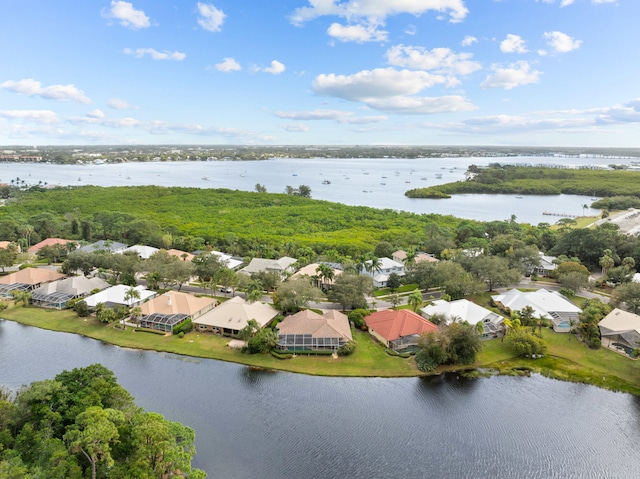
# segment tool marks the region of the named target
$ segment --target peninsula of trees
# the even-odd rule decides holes
[[[583,169],[552,167],[536,167],[490,164],[486,169],[473,165],[468,168],[465,181],[461,181],[424,188],[413,189],[406,192],[405,195],[412,198],[445,198],[451,195],[468,193],[481,194],[549,195],[567,194],[602,197],[625,196],[640,197],[640,171],[633,171],[614,168],[608,169]]]

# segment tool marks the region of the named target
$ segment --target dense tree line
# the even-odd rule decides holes
[[[169,478],[186,477],[195,479],[207,477],[204,471],[191,468],[191,460],[195,454],[193,430],[179,423],[169,421],[159,414],[145,411],[136,406],[130,394],[118,384],[113,373],[98,363],[87,367],[62,372],[53,379],[36,382],[17,391],[15,395],[0,389],[0,477],[11,479],[33,479],[132,478]]]

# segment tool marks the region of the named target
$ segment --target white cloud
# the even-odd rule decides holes
[[[76,87],[72,84],[66,85],[54,85],[43,87],[40,82],[33,79],[24,79],[17,81],[6,81],[0,84],[0,88],[4,88],[16,93],[22,94],[28,96],[38,96],[42,98],[60,101],[75,101],[81,103],[91,103],[91,100],[85,96],[84,92]]]
[[[226,16],[223,11],[217,8],[212,4],[202,3],[198,2],[197,6],[198,12],[200,16],[197,21],[200,26],[204,29],[211,32],[220,32]]]
[[[273,60],[270,67],[254,67],[254,70],[269,73],[274,75],[278,75],[284,72],[286,68],[284,64],[276,60]]]
[[[367,106],[387,113],[408,115],[417,114],[423,115],[426,114],[447,113],[476,110],[476,107],[464,97],[456,95],[451,96],[433,97],[424,97],[398,96],[386,98],[368,99]]]
[[[467,53],[454,53],[448,48],[435,48],[431,50],[427,50],[422,47],[414,46],[397,45],[389,49],[386,53],[389,64],[400,67],[404,67],[419,70],[432,70],[437,73],[441,73],[457,75],[466,75],[481,69],[481,64],[470,60],[474,55]]]
[[[124,1],[117,1],[115,0],[111,2],[111,8],[107,11],[103,13],[103,17],[118,20],[123,27],[134,29],[148,28],[150,25],[150,21],[143,11],[135,9],[132,3]]]
[[[539,71],[532,70],[528,62],[524,61],[520,61],[512,64],[507,68],[502,68],[497,65],[492,65],[493,74],[489,75],[480,85],[484,88],[501,88],[508,90],[520,86],[538,82],[541,74]]]
[[[476,37],[468,35],[466,35],[462,41],[461,44],[461,46],[469,46],[473,44],[478,42],[478,40]]]
[[[214,65],[214,68],[219,71],[225,72],[240,71],[241,67],[239,63],[234,59],[229,57],[225,57],[221,63]]]
[[[404,31],[405,34],[413,36],[414,35],[417,33],[417,28],[415,25],[411,24],[406,27]]]
[[[126,101],[121,99],[115,98],[109,100],[107,104],[110,108],[115,109],[121,110],[134,108],[133,106]]]
[[[281,128],[289,132],[305,132],[309,131],[309,128],[305,125],[301,123],[292,123],[294,124],[289,124],[279,125],[280,127]]]
[[[445,83],[447,80],[444,76],[431,74],[423,71],[397,70],[393,68],[365,70],[352,75],[321,74],[315,78],[312,85],[314,90],[319,94],[337,97],[353,101],[365,100],[369,98],[386,97],[415,94],[426,88]]]
[[[526,43],[520,36],[512,34],[508,34],[506,38],[500,43],[500,48],[502,52],[507,53],[518,53],[520,54],[525,53],[529,50],[526,49]]]
[[[124,51],[125,54],[133,55],[137,58],[141,58],[148,54],[153,60],[172,60],[179,61],[183,60],[186,56],[186,54],[181,52],[175,51],[174,52],[166,51],[160,52],[152,48],[138,48],[134,50],[129,48],[125,48]]]
[[[92,111],[88,113],[87,112],[87,117],[92,118],[104,118],[105,115],[104,114],[100,109],[96,109]]]
[[[334,22],[328,29],[327,32],[331,37],[343,42],[353,42],[360,43],[376,41],[386,41],[388,36],[388,31],[378,30],[378,25],[373,24],[365,25],[349,25],[345,26]]]
[[[327,15],[346,18],[354,22],[363,21],[368,22],[372,21],[382,22],[389,16],[404,14],[419,16],[429,11],[449,14],[451,22],[461,22],[469,12],[462,0],[346,0],[341,3],[337,0],[309,0],[309,6],[296,8],[290,18],[291,22],[295,25],[301,25],[310,20]]]
[[[547,40],[547,44],[557,53],[566,53],[579,48],[583,41],[574,39],[568,35],[558,31],[554,31],[552,32],[545,32],[543,36]]]
[[[12,120],[27,120],[39,123],[49,124],[59,122],[56,113],[50,110],[0,110],[0,117]]]
[[[380,115],[376,116],[358,116],[353,112],[341,110],[308,110],[310,111],[292,112],[286,112],[280,111],[273,113],[279,118],[303,121],[313,121],[324,120],[335,121],[342,124],[366,124],[382,122],[389,119],[385,116]]]

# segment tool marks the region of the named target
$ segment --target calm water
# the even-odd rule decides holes
[[[121,349],[75,335],[46,331],[0,320],[0,383],[15,388],[32,381],[51,378],[61,371],[100,362],[112,370],[141,406],[196,428],[197,466],[206,470],[211,478],[263,478],[304,477],[309,479],[426,477],[433,478],[631,478],[640,477],[638,449],[640,442],[640,401],[633,396],[601,390],[594,387],[550,380],[542,377],[520,378],[497,377],[467,381],[453,375],[428,379],[324,378],[283,373],[255,372],[241,365],[155,353]]]
[[[600,211],[589,209],[583,210],[582,206],[592,202],[590,197],[564,195],[556,196],[526,196],[520,200],[513,195],[460,195],[444,200],[412,199],[403,196],[406,190],[464,179],[464,173],[470,164],[485,165],[491,162],[531,164],[558,164],[575,165],[612,163],[609,159],[551,158],[540,157],[519,157],[513,158],[382,159],[278,159],[263,161],[231,161],[160,163],[134,163],[93,166],[70,165],[0,164],[0,182],[9,182],[17,177],[30,183],[45,182],[49,184],[72,185],[92,184],[101,186],[138,185],[185,186],[205,188],[225,188],[253,191],[257,183],[264,185],[269,192],[284,192],[286,185],[297,187],[302,184],[310,186],[313,198],[355,205],[423,213],[451,214],[457,217],[489,221],[508,219],[515,214],[518,221],[536,224],[543,222],[554,223],[560,217],[543,215],[544,211],[565,215],[596,215]]]

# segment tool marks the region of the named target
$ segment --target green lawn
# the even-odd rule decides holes
[[[229,339],[210,334],[191,332],[181,339],[176,336],[162,336],[135,331],[131,328],[122,330],[100,323],[93,318],[79,318],[71,311],[55,311],[31,307],[25,308],[12,305],[1,314],[3,318],[42,328],[79,334],[123,347],[163,351],[190,356],[215,359],[239,363],[257,367],[315,375],[335,376],[384,377],[406,377],[423,375],[417,370],[413,357],[407,358],[393,357],[386,354],[383,347],[367,333],[359,330],[354,331],[354,338],[359,345],[352,356],[335,358],[324,356],[297,356],[290,359],[277,359],[269,355],[248,355],[226,347]],[[555,333],[548,329],[543,329],[543,338],[550,344],[546,357],[535,360],[515,357],[505,342],[498,339],[483,342],[483,347],[476,362],[467,369],[490,368],[506,373],[522,370],[536,372],[559,379],[592,384],[609,389],[628,392],[640,396],[640,361],[634,361],[607,349],[591,350],[571,336]],[[440,367],[436,372],[460,370],[460,366]]]

